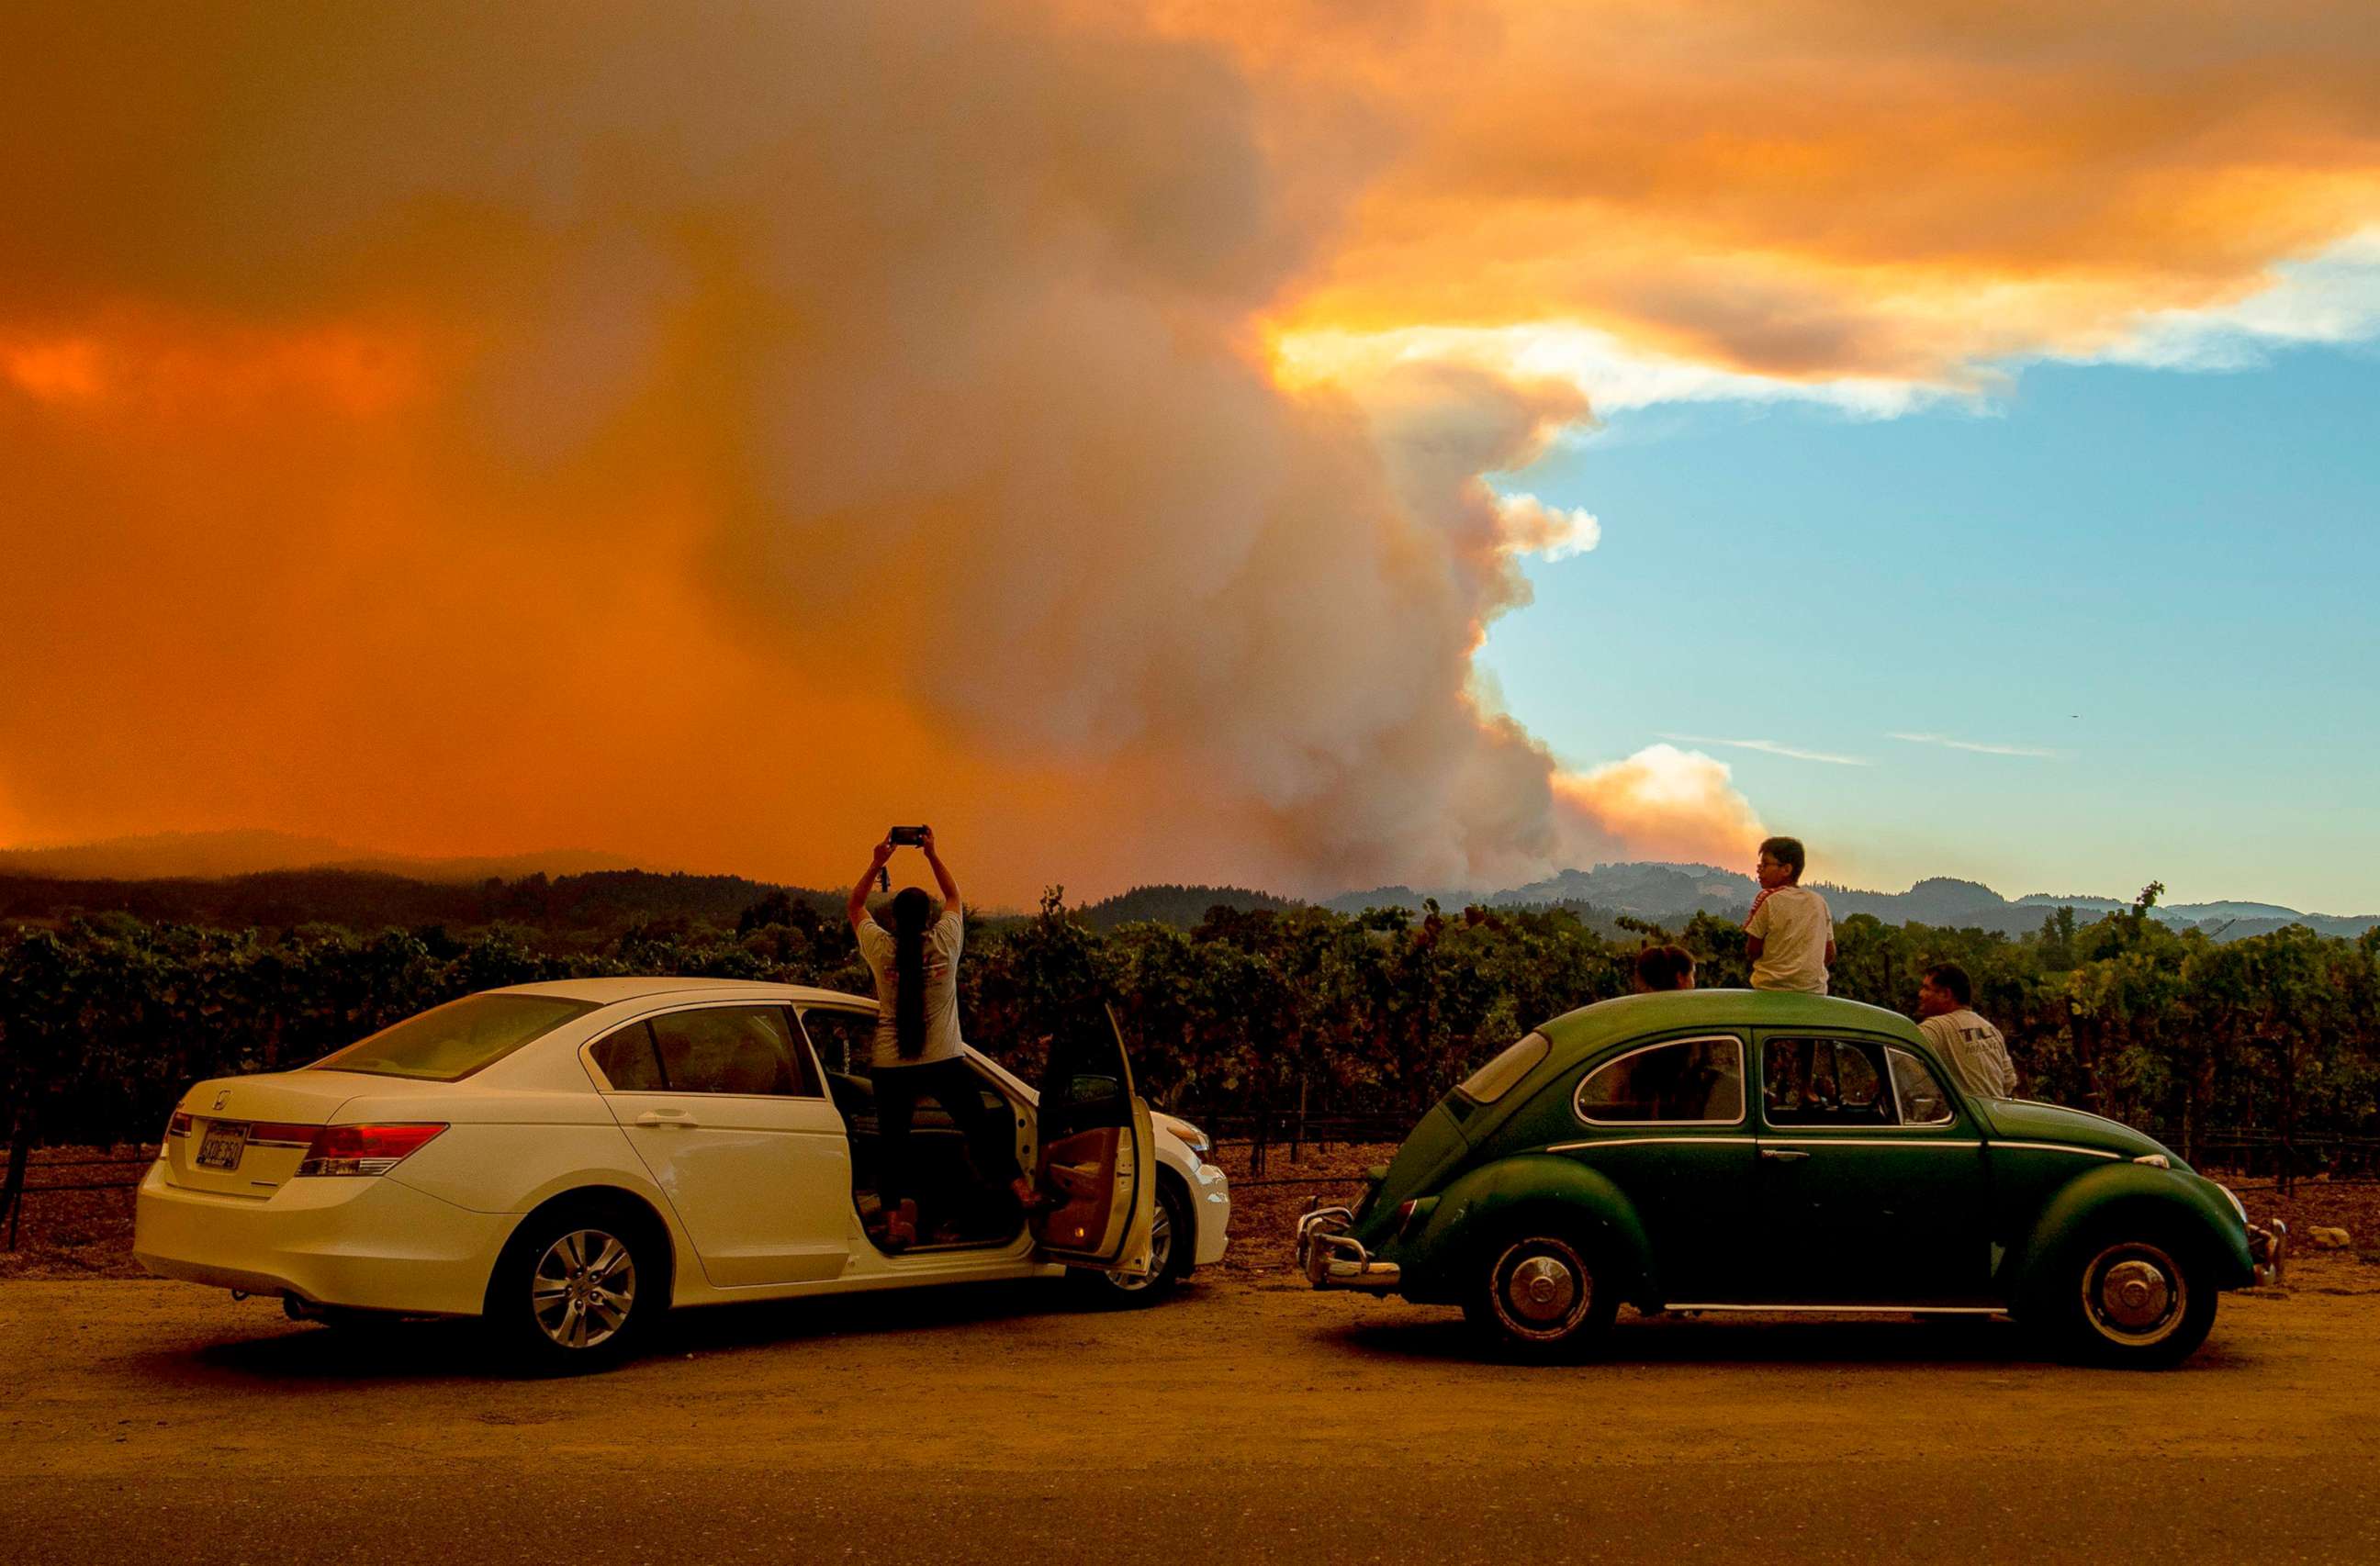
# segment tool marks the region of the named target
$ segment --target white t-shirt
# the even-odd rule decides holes
[[[1763,953],[1753,965],[1751,982],[1754,989],[1828,993],[1827,948],[1832,938],[1830,911],[1818,893],[1794,884],[1771,890],[1760,901],[1744,927],[1747,934],[1764,941]]]
[[[1995,1026],[1970,1009],[1963,1008],[1921,1020],[1920,1027],[1957,1074],[1962,1086],[1978,1096],[1998,1099],[2013,1098],[2016,1087],[2016,1075],[2002,1036]]]
[[[879,1003],[879,1016],[870,1049],[872,1068],[881,1068],[923,1063],[959,1057],[962,1051],[956,1003],[956,974],[963,941],[964,922],[961,914],[946,911],[924,935],[925,1040],[919,1054],[905,1058],[899,1051],[896,1028],[898,980],[895,936],[868,916],[856,929],[857,945],[874,977]]]

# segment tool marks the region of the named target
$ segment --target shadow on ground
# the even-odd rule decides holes
[[[771,1349],[882,1334],[948,1335],[1009,1321],[1105,1317],[1111,1310],[1093,1291],[1066,1280],[1032,1280],[856,1294],[826,1298],[717,1305],[671,1313],[661,1319],[638,1357],[613,1373],[626,1375],[696,1354]],[[377,1319],[337,1327],[297,1322],[184,1353],[152,1353],[141,1359],[177,1376],[300,1383],[426,1382],[531,1376],[540,1372],[491,1343],[476,1320]],[[1214,1290],[1193,1282],[1180,1289],[1168,1310],[1193,1309]]]
[[[1599,1352],[1584,1363],[1616,1366],[1856,1367],[1862,1366],[1999,1368],[2058,1365],[2028,1331],[2013,1321],[1985,1317],[1875,1318],[1729,1315],[1639,1317],[1624,1314]],[[1363,1323],[1317,1332],[1316,1342],[1366,1358],[1506,1366],[1519,1362],[1452,1313],[1434,1313],[1427,1318]],[[2216,1335],[2180,1368],[2186,1371],[2235,1368],[2252,1363],[2252,1357],[2224,1348],[2218,1325]]]

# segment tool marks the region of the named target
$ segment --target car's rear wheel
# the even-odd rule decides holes
[[[2058,1293],[2046,1302],[2049,1323],[2067,1353],[2079,1359],[2117,1367],[2162,1368],[2181,1363],[2205,1341],[2215,1318],[2218,1296],[2206,1281],[2194,1246],[2158,1225],[2104,1230],[2071,1252]]]
[[[531,1214],[509,1242],[492,1276],[485,1309],[485,1321],[504,1349],[521,1357],[530,1368],[548,1372],[600,1369],[626,1358],[667,1305],[667,1247],[649,1220],[623,1206],[610,1203],[566,1203]]]
[[[1608,1334],[1620,1304],[1607,1266],[1599,1265],[1593,1248],[1554,1225],[1527,1225],[1512,1230],[1481,1250],[1465,1304],[1466,1317],[1518,1357],[1552,1362],[1579,1357],[1597,1348]]]
[[[1187,1198],[1171,1178],[1159,1178],[1150,1239],[1150,1271],[1137,1278],[1097,1269],[1077,1269],[1073,1278],[1100,1304],[1114,1308],[1144,1308],[1158,1303],[1172,1293],[1195,1265],[1196,1232]]]

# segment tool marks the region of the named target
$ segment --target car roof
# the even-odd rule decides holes
[[[797,1004],[829,1002],[874,1007],[874,998],[811,987],[765,981],[662,976],[564,979],[512,986],[494,992],[545,996],[605,1005],[663,997],[700,998],[735,994],[770,998]]]
[[[1732,989],[1698,989],[1618,997],[1580,1008],[1544,1024],[1540,1028],[1560,1058],[1571,1061],[1610,1043],[1675,1027],[1840,1028],[1917,1038],[1917,1028],[1900,1014],[1861,1002],[1813,993]]]

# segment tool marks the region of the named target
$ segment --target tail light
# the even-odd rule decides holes
[[[187,1137],[189,1133],[192,1117],[186,1111],[175,1111],[170,1117],[164,1141],[160,1146],[158,1157],[161,1160],[170,1159],[172,1139]]]
[[[369,1176],[383,1174],[448,1128],[446,1123],[411,1123],[325,1125],[315,1133],[296,1172],[299,1176]]]

